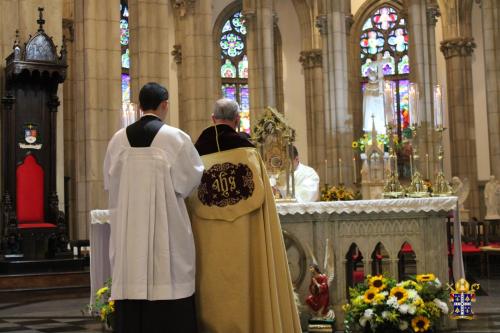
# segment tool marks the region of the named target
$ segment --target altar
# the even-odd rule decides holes
[[[447,216],[452,212],[457,215],[457,197],[440,197],[436,198],[368,200],[303,203],[278,203],[277,208],[281,222],[293,281],[302,304],[307,296],[310,279],[308,269],[311,259],[306,248],[310,247],[322,267],[327,238],[333,245],[335,276],[330,289],[331,298],[337,318],[337,327],[343,322],[343,313],[341,306],[347,302],[349,285],[357,281],[353,277],[353,257],[355,262],[357,278],[370,274],[376,274],[377,266],[385,269],[379,273],[387,273],[396,279],[400,277],[403,257],[401,253],[413,252],[413,267],[418,274],[433,273],[444,283],[448,282],[448,271]],[[108,211],[96,210],[91,212],[91,288],[92,296],[109,276],[109,264],[107,247],[109,235]],[[464,276],[461,247],[454,248],[453,271],[455,279]],[[460,223],[454,223],[453,234],[456,244],[460,244]],[[355,259],[352,253],[353,245],[358,249]],[[307,316],[306,311],[302,311],[303,320]]]

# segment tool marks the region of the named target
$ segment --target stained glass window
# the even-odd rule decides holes
[[[246,34],[247,32],[244,19],[241,14],[240,9],[229,16],[222,26],[219,44],[221,53],[221,63],[220,71],[222,87],[221,85],[221,92],[223,97],[237,101],[240,106],[241,113],[240,114],[241,121],[239,130],[249,133],[250,129],[249,102],[248,75],[248,59],[246,53]]]
[[[120,5],[120,36],[121,52],[122,74],[122,81],[121,85],[122,93],[122,103],[130,103],[130,78],[129,74],[130,64],[129,37],[129,19],[128,0],[121,0]]]
[[[385,80],[392,80],[396,93],[396,106],[399,111],[398,120],[398,134],[408,126],[408,76],[410,72],[408,50],[408,33],[405,19],[401,15],[395,7],[384,5],[372,12],[371,16],[364,22],[360,36],[360,48],[362,88],[367,81],[368,73],[370,68],[377,70],[379,69],[372,63],[377,60],[377,56],[381,53],[383,62],[381,65]]]

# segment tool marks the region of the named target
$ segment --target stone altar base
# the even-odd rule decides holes
[[[334,330],[335,319],[311,319],[309,320],[308,329],[308,333],[323,333],[325,332],[332,333],[336,330]]]

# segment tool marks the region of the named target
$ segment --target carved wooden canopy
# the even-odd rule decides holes
[[[45,21],[43,18],[43,8],[38,8],[39,12],[39,18],[37,21],[39,28],[35,35],[30,37],[28,41],[21,46],[19,42],[19,32],[16,30],[16,39],[13,47],[13,51],[6,59],[6,71],[7,79],[12,79],[21,74],[26,73],[30,75],[34,75],[47,76],[57,81],[57,83],[61,83],[65,80],[67,67],[66,56],[67,53],[64,39],[59,56],[57,53],[57,49],[51,37],[46,34],[43,28]]]

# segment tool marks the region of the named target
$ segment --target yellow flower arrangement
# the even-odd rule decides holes
[[[408,297],[408,293],[405,288],[401,287],[393,287],[390,292],[390,296],[395,296],[399,304],[403,304],[407,299]]]
[[[96,292],[95,302],[88,306],[90,314],[100,318],[100,320],[106,324],[111,327],[113,326],[113,321],[115,309],[115,302],[109,299],[111,295],[111,279],[105,283],[105,285]]]
[[[383,275],[367,276],[365,282],[361,283],[350,289],[350,302],[342,307],[345,312],[345,333],[360,332],[384,333],[391,332],[418,333],[423,332],[429,333],[438,320],[443,316],[448,314],[449,309],[447,304],[448,294],[434,274],[419,275],[419,281],[415,275],[407,280],[399,282],[392,278]]]
[[[386,287],[386,281],[384,281],[384,279],[382,275],[378,275],[369,278],[368,281],[370,287],[375,288],[379,291],[381,291],[385,289]]]
[[[421,274],[416,276],[417,281],[421,282],[434,281],[436,278],[434,274]]]
[[[418,316],[414,318],[413,318],[411,322],[412,327],[415,332],[424,332],[428,330],[430,326],[430,321],[427,317],[423,316]]]
[[[378,289],[374,288],[371,288],[367,290],[364,295],[364,302],[366,303],[370,303],[374,301],[378,293]]]
[[[358,198],[359,197],[359,193],[354,193],[353,191],[341,184],[341,185],[337,186],[333,186],[327,190],[323,189],[321,192],[321,201],[341,201],[354,200]]]

